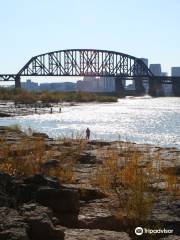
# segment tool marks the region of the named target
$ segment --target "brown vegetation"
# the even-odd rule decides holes
[[[96,145],[96,151],[102,161],[96,165],[89,180],[90,185],[99,188],[113,200],[115,198],[118,203],[116,210],[117,215],[137,219],[141,221],[147,218],[154,204],[158,199],[160,191],[158,187],[163,181],[165,185],[164,191],[172,198],[180,195],[178,184],[178,177],[175,171],[177,166],[169,168],[164,166],[162,158],[158,151],[153,155],[150,154],[149,148],[145,146],[142,148],[135,144],[118,142],[116,147],[111,145],[105,148]],[[76,175],[75,168],[83,152],[88,149],[87,142],[80,136],[74,135],[73,139],[63,138],[59,139],[48,144],[48,139],[29,131],[32,136],[28,136],[27,134],[23,134],[20,139],[12,144],[9,144],[5,138],[6,134],[1,135],[0,144],[0,170],[14,176],[21,177],[42,173],[47,176],[58,177],[61,183],[72,183],[76,181]],[[17,132],[22,133],[17,125],[7,128],[7,132]]]
[[[70,102],[91,102],[95,101],[100,102],[117,102],[117,98],[112,96],[106,96],[98,95],[94,93],[73,92],[51,92],[45,91],[35,92],[31,92],[21,89],[14,89],[0,88],[0,100],[4,100],[8,101],[9,100],[16,102],[14,103],[30,104],[34,104],[40,101],[43,103],[49,103]]]
[[[0,170],[14,176],[21,177],[32,175],[39,173],[43,173],[47,176],[51,176],[59,178],[61,182],[67,183],[74,182],[74,167],[78,160],[82,152],[86,145],[86,141],[79,135],[72,135],[73,139],[69,139],[64,137],[57,139],[55,146],[49,145],[46,141],[47,139],[40,135],[33,132],[32,129],[28,129],[27,133],[22,136],[18,141],[13,143],[14,144],[9,144],[6,139],[7,135],[1,135],[0,142]],[[13,125],[5,129],[8,135],[9,132],[14,133],[21,133],[21,128],[17,125]],[[57,152],[59,154],[55,157],[56,165],[51,164],[51,160]]]
[[[119,205],[118,216],[125,215],[129,218],[133,218],[137,220],[142,221],[148,217],[155,202],[158,201],[159,193],[158,189],[154,188],[153,186],[154,182],[157,186],[163,181],[166,183],[165,190],[167,192],[169,192],[170,199],[174,194],[180,196],[177,181],[177,177],[172,171],[168,170],[165,172],[162,171],[162,160],[160,155],[151,156],[150,152],[145,145],[143,149],[138,147],[138,145],[134,145],[129,143],[123,143],[119,142],[119,147],[114,149],[109,149],[101,154],[104,161],[97,169],[92,175],[92,181],[95,187],[99,187],[107,194],[113,199],[115,195],[118,201]]]

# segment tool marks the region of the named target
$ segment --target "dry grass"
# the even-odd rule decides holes
[[[0,149],[1,157],[0,166],[0,170],[19,177],[31,175],[40,172],[41,168],[41,164],[49,158],[49,154],[48,153],[44,154],[45,152],[45,142],[40,138],[34,139],[32,142],[31,140],[27,138],[23,138],[20,142],[13,144],[10,145],[5,142],[7,141],[0,140],[4,142],[2,143]]]
[[[178,183],[178,177],[175,171],[176,169],[176,165],[170,168],[165,167],[159,150],[155,155],[151,155],[148,147],[139,148],[138,145],[120,142],[117,147],[108,146],[105,150],[101,151],[97,149],[98,153],[103,160],[103,164],[97,165],[97,170],[92,175],[90,180],[92,185],[98,187],[104,192],[108,194],[112,197],[116,197],[118,204],[118,214],[125,213],[128,217],[132,217],[136,219],[142,220],[146,218],[152,209],[154,202],[158,200],[159,189],[154,187],[154,183],[158,184],[164,181],[166,184],[165,191],[172,196],[180,196],[180,193]],[[3,171],[15,176],[22,177],[32,175],[36,173],[42,173],[48,176],[55,176],[59,178],[61,183],[70,183],[74,182],[76,178],[75,173],[76,164],[80,157],[82,152],[87,148],[87,143],[81,135],[74,134],[69,138],[63,137],[57,140],[54,147],[47,145],[45,138],[35,137],[29,137],[28,135],[24,135],[17,143],[8,144],[5,137],[2,136],[0,140],[0,171]],[[44,169],[43,164],[54,157],[57,152],[60,154],[56,158],[58,165],[53,167],[53,166]],[[16,127],[12,127],[13,131],[21,131]]]
[[[159,192],[152,186],[155,181],[158,185],[161,181],[165,181],[167,186],[165,191],[172,193],[170,194],[178,193],[177,176],[170,171],[167,171],[165,175],[162,171],[163,162],[159,153],[159,152],[154,156],[151,155],[149,150],[146,146],[144,149],[140,149],[137,145],[125,143],[123,144],[119,143],[120,146],[116,149],[110,149],[103,153],[102,157],[104,160],[103,164],[99,167],[92,177],[92,181],[94,185],[100,187],[103,191],[107,193],[111,196],[115,196],[118,201],[120,210],[118,212],[122,214],[124,212],[127,216],[132,217],[136,219],[142,220],[146,219],[150,212],[153,206],[155,201],[158,201],[158,196]],[[146,164],[142,164],[143,161]]]
[[[48,145],[43,137],[32,137],[32,134],[28,133],[33,131],[30,129],[27,133],[22,136],[21,139],[16,142],[9,144],[6,140],[7,135],[1,136],[0,143],[0,171],[2,171],[18,177],[22,177],[32,175],[38,173],[42,173],[48,176],[54,176],[59,178],[60,182],[65,183],[69,183],[74,182],[75,178],[75,174],[74,167],[78,160],[82,152],[86,146],[86,142],[80,134],[73,134],[71,140],[70,138],[62,137],[56,141],[56,146],[54,147]],[[58,156],[55,157],[58,163],[54,166],[49,165],[46,167],[45,163],[54,158],[54,154],[58,152]],[[12,126],[7,128],[7,132],[20,132],[20,128],[17,126]]]

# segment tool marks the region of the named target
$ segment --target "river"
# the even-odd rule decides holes
[[[42,115],[34,114],[35,115],[22,116],[11,118],[0,118],[0,125],[8,125],[17,124],[21,125],[23,129],[27,129],[29,127],[36,131],[47,133],[50,137],[57,138],[61,136],[83,135],[87,127],[89,127],[91,131],[91,139],[116,140],[120,139],[140,143],[145,143],[154,144],[162,146],[174,146],[180,148],[180,98],[152,98],[148,97],[133,97],[123,99],[119,99],[117,103],[93,103],[79,104],[75,106],[67,106],[62,108],[62,113],[58,113],[58,109],[53,109],[54,113],[50,114],[47,113]]]

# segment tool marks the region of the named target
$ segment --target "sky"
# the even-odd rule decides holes
[[[162,70],[170,73],[171,66],[180,66],[180,0],[0,0],[0,73],[17,73],[31,57],[47,52],[57,50],[77,48],[88,48],[111,50],[117,51],[138,57],[144,57],[149,59],[149,63],[162,63]]]

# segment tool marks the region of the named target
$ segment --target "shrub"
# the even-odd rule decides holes
[[[117,102],[117,97],[109,96],[97,95],[99,94],[84,92],[52,92],[44,91],[36,92],[32,92],[21,89],[17,89],[3,88],[1,86],[0,91],[0,100],[10,100],[16,102],[14,103],[29,104],[33,104],[37,102],[38,101],[40,101],[44,103],[56,103],[64,101],[65,102],[90,102],[94,101],[101,102]]]

